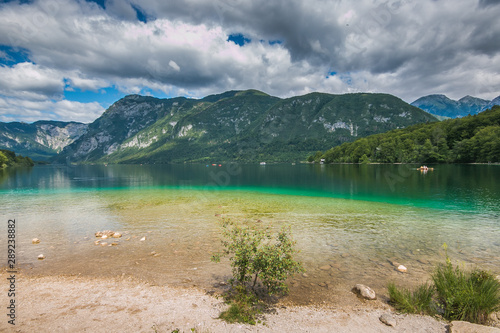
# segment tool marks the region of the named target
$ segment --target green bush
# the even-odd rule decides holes
[[[231,303],[229,310],[222,314],[221,318],[228,320],[228,316],[236,321],[250,323],[255,322],[256,308],[258,300],[256,287],[263,286],[259,290],[266,296],[286,293],[288,288],[285,282],[287,278],[295,273],[305,271],[300,263],[294,260],[293,255],[298,252],[294,249],[295,242],[291,236],[290,227],[284,227],[276,235],[272,234],[269,228],[261,228],[238,225],[227,219],[222,219],[222,238],[223,252],[212,255],[212,261],[219,262],[222,256],[228,256],[232,267],[232,277],[230,282],[237,294],[227,297]]]
[[[452,320],[463,320],[476,323],[484,323],[487,319],[490,313],[500,310],[500,283],[488,272],[477,270],[470,272],[465,272],[458,267],[454,268],[449,260],[444,264],[439,265],[432,277],[436,288],[438,301],[444,312],[443,316],[447,319]]]
[[[435,311],[432,305],[432,300],[434,293],[434,286],[426,284],[420,285],[417,289],[412,292],[408,289],[402,288],[397,288],[394,283],[389,283],[388,288],[390,299],[390,303],[399,311],[404,313],[425,314],[431,315],[435,313]]]

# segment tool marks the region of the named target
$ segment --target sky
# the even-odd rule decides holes
[[[0,122],[49,120],[91,122],[100,116],[112,103],[129,94],[139,94],[165,98],[180,96],[196,98],[229,90],[257,89],[282,98],[316,91],[337,94],[359,92],[390,93],[410,103],[420,97],[431,94],[444,94],[455,100],[468,95],[490,100],[500,95],[500,0],[257,0],[59,0],[21,1],[0,1]]]

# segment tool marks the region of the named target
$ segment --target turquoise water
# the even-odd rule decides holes
[[[246,223],[265,224],[277,228],[284,224],[290,225],[300,251],[299,257],[308,269],[308,276],[295,278],[292,295],[309,295],[313,300],[334,298],[335,291],[353,283],[366,283],[381,291],[390,280],[410,285],[427,279],[435,264],[444,260],[443,243],[448,243],[450,257],[457,263],[484,268],[500,274],[500,167],[492,165],[439,165],[425,174],[415,170],[417,166],[395,165],[234,165],[216,166],[197,165],[133,166],[48,166],[4,171],[0,176],[0,198],[4,219],[16,218],[20,267],[28,274],[82,274],[94,276],[131,275],[161,283],[191,283],[206,287],[230,273],[228,267],[209,262],[210,253],[219,249],[220,217],[224,216]],[[116,240],[117,246],[94,245],[96,231],[109,229],[119,231],[125,236]],[[409,273],[401,274],[394,269],[393,262],[407,265]],[[31,239],[37,237],[43,241],[37,245],[31,244]],[[43,252],[47,259],[41,262],[35,258]],[[0,255],[1,262],[7,262],[4,250]],[[6,224],[2,225],[1,233],[6,235]],[[4,249],[5,237],[0,237]],[[323,290],[326,283],[329,291]]]

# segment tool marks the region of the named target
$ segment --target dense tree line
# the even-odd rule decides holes
[[[18,155],[17,156],[14,152],[7,150],[0,150],[0,169],[3,169],[7,167],[14,166],[33,166],[34,162],[29,157],[25,157]]]
[[[400,129],[359,139],[351,143],[346,143],[335,147],[323,153],[319,151],[308,158],[309,162],[324,160],[325,163],[477,163],[500,162],[500,106],[496,106],[477,115],[431,123],[414,125],[404,129]]]

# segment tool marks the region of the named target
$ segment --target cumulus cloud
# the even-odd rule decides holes
[[[50,100],[38,101],[23,100],[18,98],[5,98],[0,97],[0,121],[5,122],[17,121],[32,122],[39,120],[76,121],[86,123],[90,123],[98,117],[104,112],[104,108],[98,102],[86,103],[65,100],[55,101]]]
[[[355,3],[341,0],[275,0],[218,0],[210,1],[109,0],[104,7],[89,1],[63,0],[41,0],[26,4],[13,2],[0,5],[0,44],[29,51],[29,62],[0,67],[0,94],[6,98],[33,101],[52,100],[53,105],[65,106],[61,97],[65,90],[75,89],[96,91],[102,88],[115,87],[124,93],[140,93],[146,90],[160,91],[165,94],[198,97],[231,89],[255,88],[282,97],[316,91],[335,93],[363,91],[392,93],[410,102],[426,94],[443,93],[452,98],[459,98],[468,94],[490,99],[500,94],[500,45],[496,40],[500,32],[500,22],[491,8],[497,2],[486,0],[461,0],[444,2],[407,0],[360,0]],[[227,40],[233,34],[241,34],[250,41],[241,46]],[[137,19],[139,9],[148,22]],[[49,116],[58,115],[52,105]]]
[[[10,96],[14,96],[33,99],[44,99],[48,96],[58,95],[62,93],[64,85],[61,75],[59,71],[51,68],[43,67],[26,62],[16,64],[12,67],[0,66],[0,94]]]

